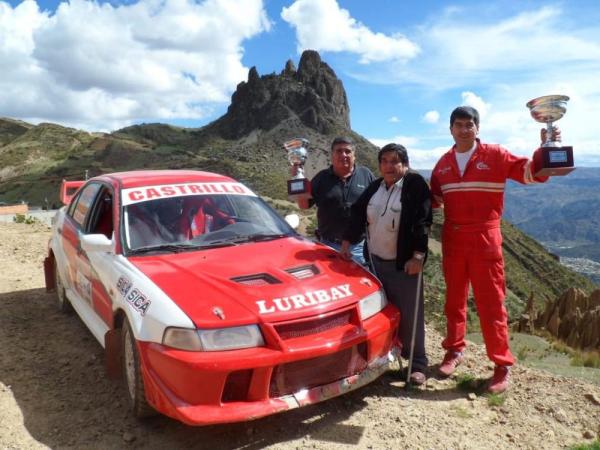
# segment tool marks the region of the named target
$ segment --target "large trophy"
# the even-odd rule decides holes
[[[552,122],[556,121],[562,118],[566,112],[566,103],[569,99],[569,96],[559,95],[547,95],[531,100],[526,105],[530,110],[531,116],[537,121],[546,124],[546,140],[538,150],[534,153],[534,160],[537,171],[534,175],[538,176],[565,175],[574,170],[573,148],[570,146],[561,146],[560,143],[552,140]]]
[[[284,143],[283,146],[287,152],[288,160],[292,166],[295,166],[297,171],[295,176],[287,182],[288,186],[288,197],[293,200],[302,199],[307,199],[311,197],[310,190],[310,183],[304,174],[304,165],[306,161],[308,153],[307,148],[309,141],[303,138],[295,138]]]

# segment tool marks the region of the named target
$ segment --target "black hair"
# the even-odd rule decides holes
[[[409,159],[407,151],[405,147],[400,144],[390,143],[381,148],[381,149],[378,153],[378,162],[381,163],[382,157],[384,153],[392,152],[397,154],[399,158],[400,162],[407,166],[409,165]]]
[[[459,106],[452,111],[450,118],[450,126],[451,128],[456,118],[465,119],[470,119],[474,122],[477,127],[479,127],[479,115],[478,111],[474,108],[470,106]]]
[[[352,139],[350,137],[346,136],[339,136],[333,139],[331,146],[331,150],[333,151],[334,146],[338,144],[346,144],[352,147],[353,151],[354,149],[354,143]]]

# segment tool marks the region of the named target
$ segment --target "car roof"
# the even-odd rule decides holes
[[[122,189],[144,186],[198,182],[236,182],[232,178],[222,175],[209,172],[186,170],[143,170],[139,171],[118,172],[102,175],[94,178],[104,180],[109,179],[118,182]]]

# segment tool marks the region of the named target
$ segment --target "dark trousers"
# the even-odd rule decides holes
[[[402,344],[402,351],[401,356],[405,359],[410,358],[410,348],[412,335],[415,307],[418,307],[414,348],[412,371],[424,372],[428,364],[425,347],[424,306],[423,283],[421,283],[418,302],[415,301],[418,281],[418,275],[409,275],[405,272],[397,270],[395,261],[386,261],[374,256],[372,259],[376,275],[382,283],[388,300],[400,310],[401,318],[398,336]]]

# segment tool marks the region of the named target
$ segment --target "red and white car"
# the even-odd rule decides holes
[[[386,301],[379,281],[357,264],[342,260],[334,250],[300,236],[259,197],[244,185],[222,175],[193,171],[138,171],[103,175],[84,182],[69,182],[63,188],[63,198],[69,203],[56,214],[48,255],[44,264],[47,290],[55,290],[61,310],[74,309],[105,350],[109,376],[124,376],[129,401],[136,416],[142,417],[157,411],[187,424],[200,425],[249,420],[331,398],[367,384],[388,369],[401,346],[396,337],[400,312]]]

